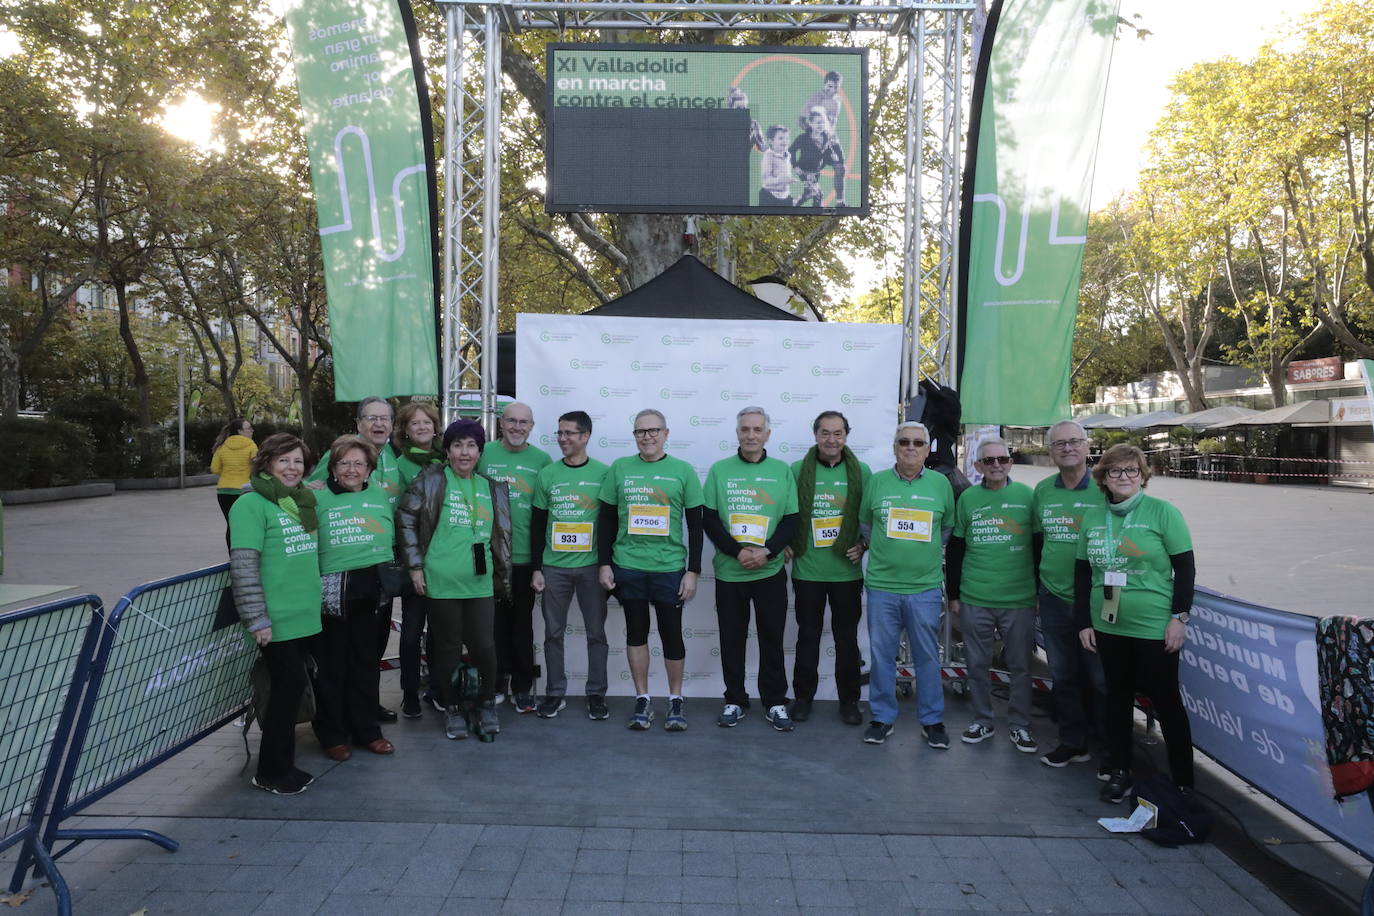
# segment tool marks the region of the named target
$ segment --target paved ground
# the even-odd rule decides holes
[[[443,740],[435,714],[389,727],[397,756],[328,763],[305,728],[300,732],[301,766],[321,776],[304,796],[283,800],[248,787],[240,733],[229,727],[90,808],[81,821],[159,828],[183,843],[175,855],[136,841],[86,842],[61,861],[83,914],[374,912],[384,906],[420,913],[898,912],[1287,913],[1289,906],[1214,845],[1170,851],[1104,833],[1094,819],[1122,811],[1099,802],[1091,765],[1056,772],[1013,750],[1004,737],[939,753],[924,746],[907,703],[895,735],[882,747],[864,746],[827,703],[792,735],[774,734],[755,713],[734,731],[712,726],[716,703],[690,701],[688,734],[629,734],[621,725],[629,701],[612,700],[613,721],[589,723],[575,705],[553,722],[504,714],[505,732],[493,745]],[[1370,555],[1343,551],[1367,537],[1370,497],[1364,493],[1164,479],[1151,490],[1180,504],[1194,529],[1202,583],[1248,598],[1302,610],[1362,610]],[[221,561],[222,523],[210,489],[179,493],[123,493],[111,498],[6,509],[7,582],[70,582],[112,601],[135,584]],[[1199,788],[1239,813],[1257,839],[1351,893],[1369,868],[1205,764]],[[17,913],[52,913],[51,892],[41,887]],[[949,722],[963,723],[963,701],[950,696]],[[388,702],[398,699],[393,672],[382,680]],[[1290,896],[1298,912],[1331,912]]]

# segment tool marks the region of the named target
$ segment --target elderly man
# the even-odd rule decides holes
[[[635,416],[633,430],[637,454],[615,460],[606,475],[599,496],[601,507],[598,538],[599,578],[603,588],[616,593],[626,616],[627,656],[636,692],[635,706],[626,727],[640,731],[649,729],[654,717],[648,682],[649,654],[648,644],[650,604],[655,611],[670,693],[664,730],[684,732],[687,728],[682,691],[685,657],[682,624],[683,606],[694,596],[699,575],[703,542],[702,519],[703,492],[697,474],[688,462],[665,453],[669,432],[663,413],[648,407]]]
[[[1074,566],[1083,517],[1090,509],[1104,506],[1104,496],[1092,481],[1087,467],[1088,439],[1081,425],[1068,419],[1051,427],[1049,434],[1050,455],[1059,472],[1041,481],[1034,490],[1033,536],[1043,544],[1040,550],[1038,603],[1039,621],[1052,680],[1055,717],[1060,733],[1059,745],[1040,759],[1045,765],[1058,768],[1091,760],[1087,747],[1090,736],[1101,733],[1099,723],[1105,696],[1105,683],[1099,656],[1082,648],[1073,614]],[[1104,782],[1110,774],[1105,761],[1098,775]]]
[[[928,746],[944,750],[950,745],[943,719],[944,705],[940,666],[939,630],[942,601],[942,543],[954,521],[955,502],[951,485],[942,474],[924,468],[932,445],[925,425],[909,420],[898,425],[894,438],[895,466],[873,474],[865,488],[860,520],[870,554],[865,579],[868,601],[868,633],[873,660],[870,671],[869,700],[872,720],[862,736],[867,743],[882,744],[893,730],[897,714],[895,661],[901,630],[907,631],[915,669],[918,714]],[[860,544],[849,551],[855,561],[863,550]]]
[[[359,402],[356,412],[356,426],[358,437],[370,443],[377,451],[377,467],[369,479],[369,483],[385,491],[394,510],[404,488],[403,481],[393,450],[389,446],[393,426],[394,412],[390,402],[379,396],[370,396]],[[323,487],[328,475],[330,453],[326,451],[308,478],[313,489]]]
[[[974,720],[960,736],[963,743],[979,743],[994,734],[990,669],[996,636],[1000,633],[1011,678],[1008,715],[1010,740],[1019,752],[1032,753],[1039,749],[1030,731],[1032,685],[1029,667],[1034,643],[1034,604],[1036,585],[1031,533],[1033,492],[1027,485],[1010,480],[1011,457],[1005,441],[993,437],[978,444],[975,466],[982,476],[981,484],[964,490],[958,498],[955,524],[947,552],[947,591],[951,613],[958,614],[967,650],[968,674]]]
[[[535,597],[532,580],[530,532],[534,493],[540,471],[551,463],[550,456],[527,441],[535,423],[531,409],[519,401],[507,405],[500,419],[501,438],[483,449],[477,472],[509,486],[512,518],[513,578],[510,601],[497,601],[495,620],[495,632],[498,660],[497,685],[504,685],[508,677],[512,703],[521,714],[534,712],[536,707],[533,691],[535,673],[532,615]]]
[[[819,680],[820,644],[827,601],[830,607],[835,656],[834,674],[840,707],[840,719],[851,726],[863,724],[859,706],[861,657],[858,642],[858,627],[862,612],[863,572],[858,562],[847,554],[859,540],[859,514],[866,483],[872,472],[846,445],[849,423],[841,412],[827,409],[812,422],[816,445],[791,468],[797,481],[799,515],[798,530],[788,550],[791,561],[797,637],[793,677],[794,701],[790,717],[797,722],[805,722],[810,716]]]
[[[757,683],[766,718],[776,731],[792,731],[793,725],[786,706],[787,683],[783,642],[786,623],[787,597],[783,551],[795,533],[797,521],[797,494],[791,469],[785,462],[767,455],[765,447],[771,433],[770,417],[762,407],[746,407],[737,414],[738,453],[711,466],[704,489],[704,526],[716,549],[713,560],[725,704],[716,724],[725,727],[735,727],[750,705],[745,683],[746,647],[752,602],[758,638],[759,665]]]

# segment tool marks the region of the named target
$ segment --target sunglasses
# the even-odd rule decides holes
[[[1009,456],[990,456],[978,459],[978,462],[988,465],[1011,465],[1013,459]]]
[[[929,444],[927,440],[917,439],[912,439],[900,438],[895,440],[895,444],[901,447],[924,447]]]

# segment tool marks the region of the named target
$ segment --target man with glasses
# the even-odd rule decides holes
[[[846,445],[849,425],[842,412],[827,410],[818,415],[812,424],[816,444],[792,469],[798,485],[799,527],[787,552],[792,561],[792,578],[797,634],[793,679],[794,701],[790,718],[804,723],[810,716],[819,680],[820,646],[827,600],[830,607],[835,656],[834,673],[842,722],[858,726],[863,722],[859,706],[861,659],[857,635],[862,612],[863,572],[859,562],[862,557],[859,516],[865,486],[872,472]]]
[[[607,594],[598,580],[596,528],[600,506],[598,496],[609,467],[586,454],[593,421],[585,411],[575,410],[559,416],[556,440],[564,458],[545,467],[539,474],[533,499],[530,546],[532,571],[531,584],[535,593],[541,594],[545,631],[544,642],[545,694],[535,711],[540,718],[554,718],[566,705],[567,681],[564,664],[564,638],[570,606],[575,593],[586,631],[587,669],[585,688],[588,718],[602,721],[610,716],[606,702],[608,645],[606,636]]]
[[[508,680],[512,703],[520,714],[534,712],[536,707],[533,691],[535,675],[532,616],[535,597],[532,582],[530,527],[535,486],[540,472],[552,462],[549,455],[528,442],[534,424],[532,409],[519,401],[507,405],[499,421],[501,436],[496,442],[486,444],[477,468],[478,473],[509,486],[512,521],[512,585],[510,601],[497,601],[495,616],[495,634],[498,663],[497,679],[498,691]]]
[[[682,631],[682,609],[695,593],[701,566],[703,491],[695,470],[689,463],[664,452],[669,433],[664,415],[655,409],[643,409],[634,418],[633,433],[638,453],[613,461],[598,496],[601,504],[598,540],[599,579],[603,588],[615,593],[626,614],[627,654],[636,693],[635,707],[626,726],[632,730],[649,730],[654,717],[648,682],[649,655],[648,642],[650,604],[655,611],[670,692],[664,730],[685,731],[687,727],[682,693],[685,653]],[[684,522],[688,531],[685,541],[682,532]]]
[[[950,742],[943,722],[944,702],[941,678],[939,634],[942,599],[942,544],[954,522],[955,500],[947,477],[924,467],[932,446],[926,426],[909,420],[898,425],[894,438],[895,467],[873,474],[865,488],[860,520],[870,555],[865,580],[868,598],[868,633],[873,660],[870,671],[869,700],[872,720],[862,736],[867,743],[882,744],[893,731],[897,714],[895,661],[901,630],[907,631],[915,670],[918,715],[929,747],[946,750]]]
[[[768,457],[765,446],[771,434],[770,418],[762,407],[746,407],[737,414],[737,454],[713,464],[708,473],[705,488],[704,526],[716,549],[713,559],[722,670],[725,683],[725,704],[716,724],[725,727],[735,727],[750,705],[744,677],[751,602],[758,636],[758,690],[767,721],[778,731],[791,731],[794,727],[786,706],[787,682],[783,644],[788,607],[783,551],[795,533],[797,521],[797,494],[790,466],[778,459]]]
[[[983,478],[980,484],[964,490],[958,498],[954,527],[947,551],[947,592],[951,614],[957,614],[967,650],[968,680],[974,720],[961,735],[963,743],[976,744],[994,735],[990,671],[995,640],[1000,633],[1011,678],[1008,710],[1009,738],[1018,751],[1032,754],[1039,748],[1030,731],[1032,689],[1030,667],[1034,641],[1035,566],[1032,548],[1032,490],[1027,485],[1010,480],[1011,457],[1005,440],[993,437],[978,444],[975,466]]]
[[[1105,694],[1105,683],[1099,656],[1082,648],[1073,611],[1075,559],[1083,518],[1090,509],[1104,507],[1104,496],[1092,482],[1087,466],[1088,439],[1081,425],[1068,419],[1053,426],[1049,432],[1050,455],[1059,472],[1035,486],[1032,532],[1040,542],[1038,606],[1039,623],[1051,676],[1055,715],[1060,734],[1059,745],[1039,759],[1046,765],[1058,768],[1092,759],[1087,746],[1091,736],[1101,734],[1100,724]],[[1104,762],[1099,778],[1104,780],[1109,773]]]

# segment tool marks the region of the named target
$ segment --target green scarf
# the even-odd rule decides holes
[[[307,532],[314,533],[318,527],[316,511],[316,497],[314,491],[302,484],[289,488],[271,474],[261,473],[253,478],[253,490],[267,499],[294,518],[302,525]]]
[[[422,447],[411,445],[407,446],[402,450],[401,455],[419,467],[424,468],[431,464],[444,463],[447,458],[440,450],[436,449],[431,441],[430,447]]]
[[[1107,501],[1107,508],[1113,514],[1119,516],[1124,516],[1130,513],[1146,495],[1143,487],[1130,497],[1120,502],[1112,502],[1109,498]]]
[[[841,458],[846,473],[847,493],[840,530],[832,547],[837,554],[843,555],[857,542],[859,535],[859,512],[862,499],[862,472],[859,460],[848,447],[843,446]],[[817,447],[812,446],[803,459],[797,480],[798,488],[798,503],[803,523],[799,528],[790,545],[794,556],[802,556],[811,542],[809,521],[812,517],[817,468],[819,463]]]

